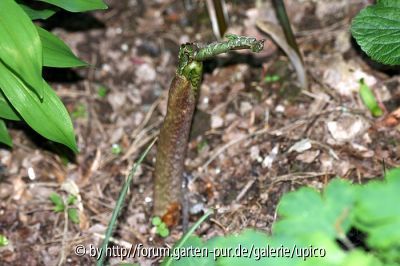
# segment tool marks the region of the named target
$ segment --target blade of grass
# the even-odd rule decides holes
[[[214,213],[215,212],[211,209],[202,216],[187,232],[177,243],[173,248],[174,249],[180,249],[194,232],[200,225],[203,221],[207,219],[208,217]],[[172,262],[175,261],[174,257],[171,256],[167,258],[166,259],[161,265],[163,266],[167,266],[171,265]]]
[[[105,235],[100,251],[101,254],[99,259],[96,264],[98,266],[103,266],[104,262],[106,258],[105,255],[107,253],[102,251],[105,251],[108,245],[109,240],[112,234],[115,227],[116,222],[124,203],[127,193],[129,187],[132,180],[133,176],[136,171],[138,167],[144,159],[156,141],[157,139],[156,137],[149,145],[134,165],[131,170],[120,192],[116,205],[114,209],[107,229]]]

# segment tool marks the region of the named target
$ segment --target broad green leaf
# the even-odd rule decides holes
[[[378,117],[383,115],[383,111],[378,104],[378,103],[371,89],[365,83],[361,78],[360,83],[360,88],[359,93],[362,100],[365,106],[366,106],[373,116]]]
[[[62,8],[68,11],[73,12],[81,12],[100,9],[107,9],[107,5],[101,0],[37,0],[40,1],[45,2]]]
[[[12,147],[12,142],[11,138],[8,133],[4,120],[0,119],[0,143],[6,144],[7,145],[11,147]]]
[[[20,117],[12,106],[4,96],[0,88],[0,118],[17,121],[21,120],[20,119]]]
[[[0,0],[0,60],[13,71],[16,75],[27,83],[37,94],[41,98],[43,95],[43,91],[44,83],[42,77],[42,47],[40,39],[36,29],[34,25],[28,16],[18,4],[13,0]]]
[[[355,249],[348,251],[343,250],[337,243],[335,239],[327,236],[327,235],[318,233],[313,235],[308,236],[303,240],[303,244],[304,244],[308,247],[312,246],[312,248],[317,249],[315,253],[316,256],[311,256],[311,249],[306,249],[303,253],[304,255],[308,252],[309,256],[304,256],[304,259],[298,266],[321,266],[319,265],[328,266],[381,266],[382,264],[373,254],[367,253],[363,250]],[[320,249],[323,249],[325,252],[325,256],[320,257]]]
[[[389,173],[386,182],[370,182],[359,192],[358,201],[355,209],[356,225],[362,230],[368,234],[367,242],[369,246],[381,249],[391,249],[396,248],[400,250],[400,210],[399,206],[400,198],[400,175],[399,170],[394,170]],[[400,260],[400,251],[397,255],[397,259]]]
[[[340,238],[344,236],[350,228],[351,222],[351,210],[353,209],[356,196],[356,189],[349,183],[339,179],[335,179],[328,184],[322,197],[317,191],[310,188],[301,188],[297,191],[285,194],[278,205],[278,214],[281,219],[274,224],[273,229],[273,233],[299,237],[320,232],[328,235],[333,238]]]
[[[70,49],[64,42],[54,35],[40,27],[36,27],[38,32],[43,46],[43,65],[50,67],[71,67],[86,66],[87,64],[76,57]]]
[[[60,99],[58,97],[48,84],[43,80],[44,87],[42,100],[39,99],[34,92],[27,87],[24,82],[9,70],[5,65],[0,62],[0,87],[8,100],[13,106],[24,120],[30,126],[41,135],[53,141],[61,143],[67,146],[74,151],[77,152],[77,148],[71,120],[68,113]]]
[[[32,20],[42,19],[44,20],[50,17],[56,13],[56,8],[51,9],[45,8],[47,9],[40,9],[42,10],[35,9],[31,7],[21,3],[19,3],[20,6],[30,18]]]
[[[376,5],[370,6],[364,9],[353,19],[351,28],[352,34],[363,51],[367,53],[372,59],[385,64],[392,65],[400,65],[400,3],[397,1],[380,1],[380,3]]]
[[[391,7],[395,7],[400,8],[400,1],[392,0],[379,0],[377,1],[380,6]]]

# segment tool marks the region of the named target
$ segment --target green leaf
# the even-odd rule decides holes
[[[79,213],[77,209],[75,208],[69,208],[67,212],[68,212],[68,216],[71,221],[76,224],[79,224]]]
[[[351,30],[352,34],[363,51],[367,53],[372,59],[385,64],[392,65],[400,65],[400,3],[397,1],[390,1],[381,1],[376,5],[370,6],[362,10],[352,21]]]
[[[35,9],[27,5],[20,3],[19,4],[20,6],[30,18],[32,20],[42,19],[44,20],[50,17],[56,13],[57,12],[56,8],[50,9],[46,8],[41,10]]]
[[[19,121],[20,119],[20,118],[16,111],[9,102],[4,96],[0,88],[0,118],[2,118],[10,120]]]
[[[42,77],[42,45],[38,34],[34,25],[28,16],[18,4],[13,0],[0,0],[0,61],[12,70],[17,76],[25,81],[37,94],[40,98],[43,97],[43,91],[44,83]],[[4,77],[0,76],[0,80]]]
[[[8,239],[7,238],[7,237],[2,234],[0,234],[0,247],[3,247],[8,245],[9,243]]]
[[[160,229],[158,232],[161,237],[165,238],[169,236],[169,232],[170,233],[168,228],[162,228],[164,229]]]
[[[12,147],[12,142],[11,138],[8,133],[4,120],[0,119],[0,143],[2,143],[10,147]]]
[[[50,67],[74,67],[85,66],[88,64],[76,57],[70,49],[64,42],[54,35],[40,27],[36,27],[38,32],[43,46],[43,65]]]
[[[71,12],[81,12],[100,9],[107,9],[107,5],[101,0],[38,0],[40,1],[55,5],[64,9]]]
[[[161,218],[157,216],[156,216],[152,218],[152,224],[153,226],[157,226],[161,224],[162,222]]]
[[[77,196],[75,195],[69,194],[71,195],[68,195],[67,201],[67,205],[74,205],[77,199]]]
[[[54,192],[50,194],[49,198],[50,200],[55,206],[53,210],[56,212],[60,212],[64,211],[65,207],[62,197],[58,194]]]
[[[378,117],[383,115],[383,111],[378,104],[378,103],[371,89],[365,83],[362,78],[360,81],[360,88],[359,93],[362,100],[364,104],[369,110],[373,116]]]
[[[28,88],[24,83],[3,64],[0,61],[0,87],[9,101],[28,125],[32,127],[36,131],[43,136],[53,141],[61,143],[67,146],[71,149],[76,152],[78,151],[71,121],[69,115],[62,102],[48,84],[43,79],[44,88],[43,93],[44,97],[42,101],[40,101],[33,91]]]
[[[369,182],[359,193],[359,199],[355,210],[356,226],[368,234],[367,242],[370,247],[381,249],[395,249],[400,250],[400,210],[399,206],[400,198],[400,172],[398,169],[389,172],[386,179],[386,182]],[[400,262],[400,251],[397,254],[397,258]]]
[[[351,217],[350,213],[353,208],[356,197],[356,191],[353,185],[343,180],[335,179],[328,184],[322,197],[316,190],[309,188],[301,188],[297,191],[285,194],[278,205],[278,215],[282,218],[273,225],[273,232],[277,234],[287,235],[296,237],[300,237],[311,234],[320,232],[324,233],[333,238],[341,238],[347,233],[351,225]]]

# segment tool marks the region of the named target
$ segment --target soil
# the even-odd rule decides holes
[[[250,227],[270,232],[276,216],[275,209],[282,195],[303,185],[321,189],[336,175],[360,184],[381,176],[384,170],[400,164],[400,137],[396,111],[400,102],[400,81],[398,69],[390,69],[371,63],[350,36],[349,27],[354,15],[371,1],[363,0],[341,1],[285,1],[298,43],[303,54],[309,80],[309,88],[301,90],[297,84],[296,74],[287,57],[268,37],[256,29],[255,19],[276,20],[269,1],[228,1],[229,32],[266,39],[264,51],[259,54],[236,52],[205,62],[205,69],[186,162],[188,185],[187,195],[190,215],[190,225],[209,209],[214,208],[216,213],[195,232],[204,239],[235,232]],[[62,70],[46,69],[44,74],[65,104],[72,117],[80,151],[75,157],[67,149],[46,140],[21,123],[8,123],[15,148],[0,147],[0,233],[9,238],[9,245],[0,249],[0,265],[91,265],[96,259],[87,255],[80,257],[74,253],[78,245],[100,245],[121,187],[131,167],[148,144],[156,137],[166,111],[168,88],[176,70],[179,45],[189,41],[208,43],[215,40],[204,1],[143,0],[108,1],[109,10],[82,14],[60,13],[42,24],[66,41],[76,54],[91,64],[88,68]],[[156,147],[153,148],[135,174],[128,198],[113,237],[113,244],[126,247],[140,243],[147,247],[172,245],[184,234],[181,223],[172,227],[170,237],[159,238],[151,224],[153,177]],[[77,206],[80,223],[66,222],[64,212],[55,212],[48,196],[55,192],[65,198],[70,194],[78,194]],[[360,77],[372,88],[385,112],[383,117],[374,119],[362,103],[357,92]],[[158,265],[157,259],[126,259],[145,265]],[[120,258],[111,258],[110,264],[117,264]],[[270,76],[279,76],[278,80],[271,82]]]

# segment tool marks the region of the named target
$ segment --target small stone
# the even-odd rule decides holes
[[[211,128],[213,128],[213,129],[222,127],[224,125],[224,121],[220,116],[214,115],[211,118]]]

